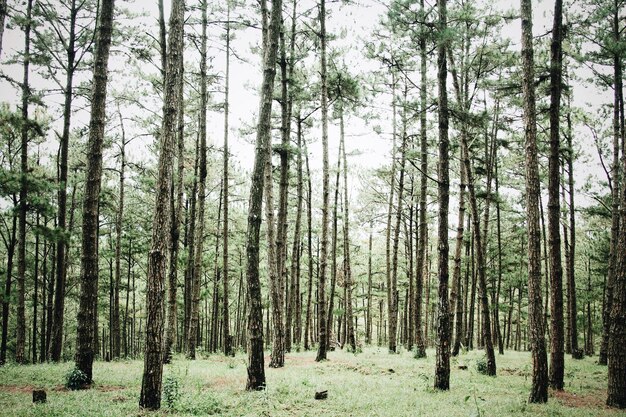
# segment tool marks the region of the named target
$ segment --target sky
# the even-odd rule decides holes
[[[251,170],[254,157],[253,134],[242,134],[240,126],[253,126],[256,122],[259,102],[258,91],[261,79],[260,58],[251,50],[260,43],[260,30],[251,28],[237,31],[232,46],[233,50],[246,61],[231,58],[230,107],[230,124],[229,143],[236,162],[245,170]],[[391,96],[387,94],[378,97],[375,103],[369,102],[367,106],[374,106],[380,115],[380,120],[367,120],[367,116],[349,116],[346,122],[346,145],[350,169],[354,174],[349,178],[351,193],[356,196],[363,185],[359,183],[357,173],[389,165],[391,158]],[[344,37],[331,42],[329,49],[343,49],[345,64],[355,75],[361,75],[375,69],[378,64],[363,59],[363,39],[367,39],[385,12],[385,6],[376,0],[361,0],[346,6],[335,2],[328,4],[329,14],[327,29],[330,33],[345,33]],[[23,48],[23,37],[19,30],[6,30],[0,66],[5,73],[19,79],[21,71],[19,66],[6,64],[6,58]],[[604,102],[610,102],[610,94],[585,83],[579,83],[575,87],[574,104],[586,108],[597,106]],[[125,7],[135,12],[142,12],[146,16],[138,18],[147,29],[156,34],[158,11],[155,2],[138,0],[131,2],[117,0],[116,7]],[[110,65],[115,71],[110,78],[111,83],[121,90],[130,88],[134,85],[129,75],[127,58],[122,54],[112,54]],[[552,1],[534,1],[534,36],[546,35],[552,24]],[[208,142],[217,148],[222,147],[224,119],[221,112],[210,111],[208,115]],[[583,146],[581,151],[588,153],[584,167],[575,167],[579,186],[587,174],[604,177],[592,146]],[[321,171],[321,130],[314,126],[307,134],[312,170]],[[211,42],[209,50],[211,70],[223,76],[225,65],[224,52],[216,42]],[[149,136],[142,136],[132,143],[130,159],[138,161],[146,158],[146,149],[155,140]],[[329,126],[329,152],[331,166],[335,166],[339,139],[338,123],[332,121]],[[503,28],[503,34],[512,40],[512,48],[520,49],[520,20],[512,20]],[[4,82],[0,82],[0,100],[16,104],[20,96]],[[72,125],[86,125],[88,121],[88,108],[76,113]],[[192,67],[197,65],[197,53],[189,46],[186,55],[186,63]],[[313,8],[315,4],[312,0],[299,0],[297,9],[302,10]],[[57,141],[51,131],[48,141],[48,151],[56,152]],[[494,3],[495,8],[503,10],[511,7],[511,2],[499,0]],[[223,101],[223,93],[214,90],[210,100],[215,103]],[[36,89],[47,83],[39,76],[33,75],[33,83]],[[130,123],[128,134],[141,134],[143,129]],[[222,26],[212,26],[209,30],[214,34],[224,33]],[[46,99],[51,102],[61,103],[62,97],[56,95]],[[145,65],[143,70],[157,75],[156,68]],[[165,0],[167,17],[169,14],[169,2]],[[60,119],[53,125],[60,130]],[[436,114],[430,114],[428,118],[435,120]],[[308,60],[311,65],[318,65],[315,61]],[[292,2],[286,2],[290,10]],[[429,76],[433,79],[435,74],[431,72]],[[128,109],[131,113],[139,110]]]

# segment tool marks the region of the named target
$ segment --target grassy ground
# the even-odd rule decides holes
[[[138,406],[143,361],[96,362],[94,369],[95,383],[91,390],[69,392],[63,388],[64,376],[72,367],[72,363],[25,366],[6,366],[0,369],[0,416],[83,416],[202,415],[237,416],[391,416],[568,416],[626,416],[626,412],[607,409],[604,405],[606,397],[606,368],[595,365],[595,357],[576,361],[566,358],[565,393],[551,393],[548,405],[531,405],[526,402],[530,385],[530,357],[529,353],[509,352],[503,356],[497,356],[498,376],[494,378],[478,374],[476,364],[483,352],[469,352],[452,361],[450,392],[433,391],[434,351],[428,351],[428,359],[414,360],[410,352],[390,356],[385,349],[369,348],[357,355],[339,351],[329,353],[330,361],[314,363],[315,352],[288,353],[284,369],[266,369],[268,388],[263,392],[244,392],[246,376],[246,355],[240,354],[233,359],[215,355],[193,362],[178,358],[164,369],[166,379],[178,381],[179,399],[171,406],[163,405],[162,410],[156,413],[141,411]],[[46,404],[32,405],[32,388],[42,387],[47,390],[48,400]],[[317,390],[328,390],[328,400],[315,400],[314,395]]]

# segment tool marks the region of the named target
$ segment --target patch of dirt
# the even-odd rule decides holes
[[[525,377],[529,376],[528,372],[526,370],[515,368],[502,368],[498,369],[498,374],[501,375],[526,376]]]
[[[577,408],[593,408],[607,410],[611,408],[607,406],[605,402],[606,398],[606,391],[600,390],[584,394],[575,394],[570,392],[551,390],[550,392],[550,396],[555,398],[562,404],[568,407]]]
[[[215,378],[212,378],[205,386],[212,388],[224,389],[237,388],[242,389],[246,383],[246,379],[242,377],[219,377]]]

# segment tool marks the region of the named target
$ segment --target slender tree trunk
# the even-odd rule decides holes
[[[444,390],[449,390],[450,368],[450,323],[448,299],[448,282],[449,278],[448,261],[449,252],[448,233],[449,179],[449,150],[448,127],[447,73],[446,54],[446,41],[442,38],[447,29],[447,0],[439,0],[438,5],[438,22],[437,27],[439,36],[437,49],[438,53],[438,103],[439,153],[438,176],[438,200],[439,204],[438,217],[438,296],[437,319],[436,357],[435,378],[434,385],[435,389]]]
[[[427,120],[427,114],[426,110],[427,102],[427,84],[426,37],[421,35],[419,44],[420,54],[420,158],[420,189],[418,223],[419,236],[417,244],[415,304],[415,315],[416,357],[421,358],[426,357],[424,334],[424,327],[422,323],[423,288],[426,277],[424,273],[425,269],[427,238],[428,235],[426,214],[427,210],[427,183],[428,161]],[[420,0],[420,14],[425,17],[424,0]]]
[[[222,316],[224,355],[229,356],[234,353],[230,334],[229,311],[229,227],[229,145],[228,141],[229,131],[229,92],[230,70],[230,1],[227,1],[226,45],[226,63],[225,86],[224,113],[224,136],[223,159],[223,232],[222,266],[223,274],[223,295]]]
[[[466,178],[464,164],[461,164],[459,199],[459,209],[457,227],[457,231],[454,262],[453,279],[453,286],[451,299],[457,302],[451,301],[451,320],[453,316],[452,308],[456,309],[456,317],[453,324],[456,330],[452,352],[452,356],[457,356],[460,350],[461,342],[463,336],[462,332],[463,328],[462,311],[461,286],[461,269],[465,216],[465,198]]]
[[[502,244],[501,221],[500,194],[499,193],[498,156],[496,150],[494,165],[495,173],[494,177],[495,181],[496,205],[496,217],[498,256],[498,277],[496,293],[496,303],[494,306],[494,315],[495,327],[497,335],[498,347],[499,353],[500,355],[504,354],[504,349],[503,336],[501,332],[500,321],[499,316],[501,287],[503,271],[502,256]]]
[[[181,80],[180,56],[182,52],[185,0],[176,0],[172,5],[169,24],[170,28],[168,53],[166,63],[163,116],[156,188],[155,209],[152,225],[152,239],[148,262],[146,325],[143,378],[139,404],[141,408],[156,410],[160,408],[161,398],[164,341],[165,285],[168,263],[167,253],[170,248],[171,220],[171,198],[173,167],[173,162],[177,128],[177,113],[180,107],[178,103],[179,94],[177,88]]]
[[[562,283],[561,244],[559,228],[560,220],[559,188],[560,184],[560,139],[559,135],[560,117],[560,105],[562,86],[562,0],[556,0],[551,49],[551,64],[550,75],[551,79],[550,130],[549,183],[548,219],[549,237],[548,245],[549,249],[550,271],[550,334],[550,361],[549,378],[551,387],[558,390],[563,390],[564,362],[563,341],[563,296]]]
[[[352,277],[351,260],[350,256],[351,254],[349,210],[348,181],[348,172],[347,159],[345,147],[345,134],[343,101],[340,100],[339,105],[340,133],[340,147],[342,150],[343,166],[344,196],[344,213],[343,217],[344,227],[344,275],[346,290],[345,306],[346,322],[346,342],[350,345],[352,352],[356,352],[356,343],[354,327],[354,323],[352,301],[352,291],[353,284]]]
[[[71,109],[73,97],[73,80],[75,69],[75,32],[77,11],[76,0],[71,0],[68,42],[65,91],[63,118],[63,129],[60,141],[58,205],[58,221],[57,226],[61,231],[66,231],[68,164],[68,154],[71,119],[72,113]],[[65,289],[67,270],[66,256],[67,236],[63,236],[63,238],[58,240],[56,247],[57,251],[56,260],[56,292],[54,300],[54,314],[52,318],[52,340],[49,356],[52,361],[57,362],[61,359],[63,336]]]
[[[76,367],[86,374],[89,381],[93,381],[92,370],[94,357],[97,352],[94,335],[95,319],[97,315],[96,305],[98,290],[98,226],[99,202],[102,171],[102,153],[106,112],[106,95],[108,63],[113,21],[114,0],[103,0],[100,7],[94,62],[91,110],[87,156],[86,182],[82,213],[81,280],[81,287],[77,325]]]
[[[177,296],[178,278],[180,237],[181,219],[183,207],[184,179],[184,78],[184,64],[183,60],[184,48],[184,32],[181,47],[182,53],[179,55],[178,62],[180,74],[177,87],[177,132],[176,136],[177,148],[177,167],[176,182],[172,189],[172,195],[170,203],[171,217],[171,229],[170,233],[171,245],[171,250],[169,262],[168,281],[167,318],[163,359],[164,363],[170,363],[172,358],[172,349],[177,337]],[[174,190],[177,194],[174,200]]]
[[[201,81],[199,127],[200,131],[199,156],[198,187],[197,228],[195,236],[196,240],[193,256],[193,280],[191,284],[191,306],[187,345],[187,358],[196,360],[196,348],[198,340],[198,331],[200,316],[200,288],[202,280],[202,262],[204,243],[204,236],[206,193],[207,161],[206,125],[207,119],[206,114],[208,101],[207,84],[207,33],[208,19],[207,14],[208,4],[207,0],[202,1],[202,27],[200,61],[200,77]]]
[[[326,307],[325,290],[327,269],[328,247],[328,222],[329,200],[329,172],[328,149],[328,97],[327,74],[327,60],[326,51],[327,47],[326,28],[326,11],[325,4],[326,0],[320,0],[319,14],[320,28],[319,36],[321,45],[320,64],[321,92],[322,132],[323,171],[322,210],[321,241],[319,283],[318,295],[319,299],[318,309],[319,321],[319,343],[316,361],[326,360],[327,356],[327,344]]]
[[[620,198],[620,191],[623,178],[620,174],[620,138],[623,142],[625,135],[623,114],[624,116],[622,69],[622,63],[619,53],[615,52],[613,56],[613,64],[614,74],[613,78],[614,86],[613,121],[613,160],[612,165],[613,179],[609,178],[609,184],[612,183],[611,192],[612,201],[611,214],[611,233],[607,279],[605,289],[604,307],[602,312],[603,324],[603,332],[599,355],[599,364],[607,365],[609,339],[611,324],[611,314],[613,298],[613,290],[615,283],[617,255],[617,246],[620,230],[623,226],[620,222],[619,212]],[[617,45],[620,41],[619,8],[618,2],[614,0],[613,20],[612,18],[613,40]]]
[[[372,321],[373,321],[372,314],[372,304],[373,300],[372,293],[372,255],[373,233],[373,220],[370,220],[370,230],[368,242],[368,256],[367,279],[367,298],[366,317],[365,336],[366,340],[366,344],[372,344],[372,330],[373,326]]]
[[[534,73],[534,60],[532,26],[532,0],[521,0],[522,40],[522,83],[524,111],[526,174],[526,203],[528,238],[528,296],[529,300],[528,315],[528,326],[533,362],[533,370],[532,385],[529,402],[534,403],[548,402],[548,371],[542,307],[541,280],[541,240],[539,224],[539,208],[538,203],[540,198],[537,148]]]
[[[576,244],[575,237],[575,215],[574,192],[573,163],[573,142],[571,124],[571,114],[568,110],[567,119],[567,124],[568,128],[566,134],[568,148],[564,158],[566,158],[567,164],[568,181],[567,185],[569,197],[569,202],[564,202],[564,206],[568,206],[567,212],[569,217],[564,223],[569,223],[569,243],[567,239],[566,230],[564,230],[565,240],[564,248],[566,251],[566,270],[567,282],[568,304],[568,313],[570,344],[572,357],[575,359],[582,359],[583,352],[579,349],[578,344],[577,311],[576,282],[575,284],[575,248]]]
[[[267,153],[271,139],[271,117],[272,95],[276,70],[275,65],[277,56],[282,4],[282,0],[273,0],[272,5],[271,16],[268,28],[267,43],[263,59],[263,80],[261,92],[254,167],[252,173],[248,218],[248,226],[246,243],[248,296],[249,307],[247,333],[248,337],[248,377],[246,390],[259,390],[265,388],[265,379],[263,349],[263,337],[261,297],[261,289],[259,277],[259,241],[264,183],[263,175],[266,165],[266,160],[270,157]]]
[[[328,346],[330,347],[331,336],[333,327],[334,309],[334,303],[336,290],[337,274],[338,270],[337,266],[338,224],[339,183],[341,168],[341,143],[338,150],[337,161],[336,176],[334,197],[332,221],[331,264],[331,276],[329,300],[328,304],[327,327],[328,330],[327,339]],[[336,333],[335,338],[338,343],[339,341],[339,333]]]
[[[300,272],[301,250],[301,232],[302,212],[303,190],[302,161],[302,127],[300,122],[297,126],[297,176],[296,217],[295,221],[291,261],[291,268],[290,277],[291,281],[290,290],[291,295],[288,301],[290,305],[288,308],[288,316],[295,315],[295,324],[292,337],[290,334],[290,326],[287,326],[288,330],[287,343],[289,348],[291,345],[291,340],[295,341],[299,346],[301,333],[301,317],[302,311],[300,301]],[[292,24],[292,30],[295,28]],[[295,9],[295,1],[294,3],[294,11]]]
[[[194,177],[190,198],[190,209],[188,210],[187,217],[189,232],[188,237],[187,264],[185,274],[185,282],[184,305],[185,309],[184,320],[184,337],[185,351],[187,348],[187,343],[189,339],[189,335],[191,319],[192,294],[194,278],[194,260],[196,237],[196,223],[197,205],[198,183],[198,178],[200,154],[199,145],[199,134],[196,139],[195,150]]]
[[[25,354],[26,323],[25,314],[25,286],[26,264],[26,217],[28,210],[28,152],[29,130],[29,111],[30,91],[29,78],[32,4],[32,0],[29,0],[27,4],[25,31],[25,40],[23,70],[21,120],[21,141],[20,158],[21,162],[18,221],[18,243],[17,247],[18,257],[17,297],[16,332],[15,359],[17,363],[22,364],[29,360]]]
[[[311,174],[309,164],[308,149],[307,151],[306,141],[303,142],[307,176],[307,235],[308,277],[307,300],[304,340],[304,350],[310,350],[309,338],[312,327],[311,323],[312,317],[311,305],[312,299],[313,266],[312,229],[312,191]],[[299,118],[299,125],[301,122]]]

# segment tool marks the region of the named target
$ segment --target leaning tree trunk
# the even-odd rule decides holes
[[[171,191],[173,168],[174,147],[176,138],[179,103],[178,87],[181,75],[180,54],[182,54],[185,0],[177,0],[173,2],[169,25],[170,29],[166,68],[163,117],[156,189],[155,208],[152,226],[152,241],[148,261],[147,296],[143,378],[139,403],[140,407],[151,410],[160,409],[163,365],[163,342],[165,301],[164,296],[167,271],[167,252],[170,247]]]
[[[531,0],[521,0],[522,38],[522,83],[524,110],[526,185],[526,205],[528,236],[528,328],[533,361],[532,385],[529,402],[534,403],[548,402],[548,370],[543,318],[542,313],[541,272],[541,250],[540,245],[541,239],[539,223],[539,209],[540,187],[538,167],[534,75],[534,60],[532,26],[532,7]]]
[[[328,258],[328,226],[329,192],[329,171],[328,148],[328,97],[327,74],[327,61],[326,50],[327,46],[326,31],[326,17],[325,0],[320,0],[320,7],[319,15],[320,25],[320,41],[321,45],[320,64],[321,92],[322,132],[323,164],[322,211],[321,242],[319,274],[318,305],[319,343],[316,361],[326,360],[327,356],[327,338],[325,290]]]
[[[438,217],[438,285],[437,327],[436,350],[436,361],[434,387],[440,390],[449,390],[450,368],[450,321],[448,301],[448,283],[449,277],[448,258],[449,254],[448,231],[449,191],[449,155],[447,79],[446,48],[446,43],[443,37],[447,29],[447,0],[439,0],[438,5],[439,18],[437,28],[439,36],[437,48],[438,52],[438,108],[439,150],[438,179],[438,200],[439,204]]]
[[[249,305],[247,330],[248,342],[248,376],[246,390],[263,390],[265,386],[264,358],[263,353],[263,333],[261,288],[259,276],[259,248],[264,182],[263,176],[266,164],[268,145],[271,139],[271,118],[272,96],[276,71],[275,65],[277,56],[279,31],[280,32],[282,0],[273,0],[266,46],[263,59],[263,79],[259,109],[259,119],[257,131],[255,159],[252,173],[246,239],[248,299]]]
[[[92,381],[92,370],[94,357],[96,353],[94,335],[95,319],[97,315],[96,304],[98,293],[98,211],[101,184],[102,168],[102,154],[106,113],[106,96],[108,64],[113,22],[114,0],[103,0],[101,4],[97,33],[94,61],[90,122],[87,149],[87,162],[85,192],[83,201],[82,220],[81,271],[80,278],[81,286],[77,325],[76,367],[86,374],[88,381]]]

